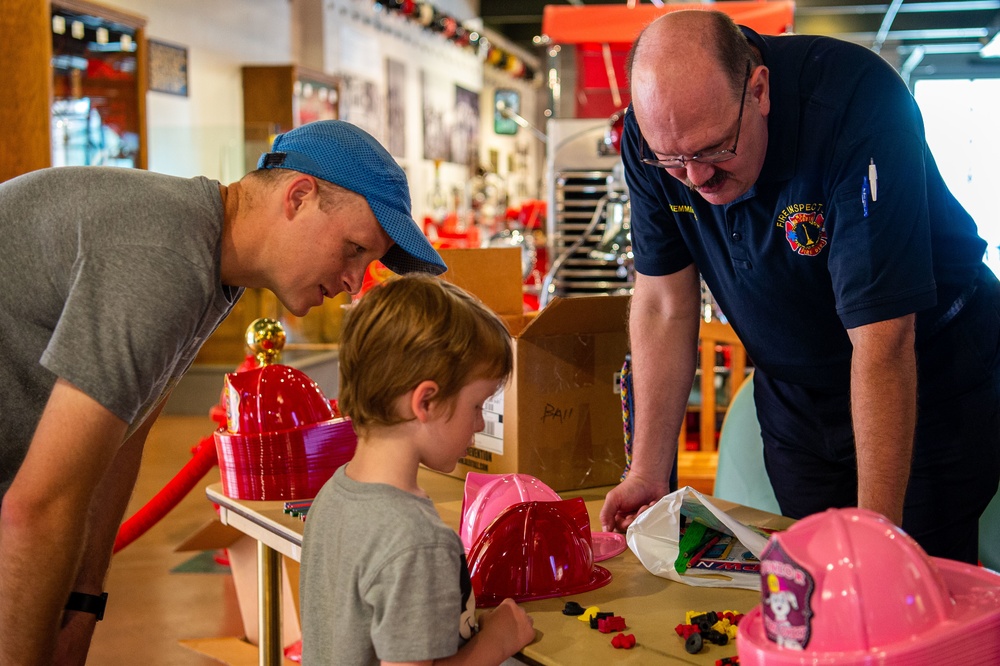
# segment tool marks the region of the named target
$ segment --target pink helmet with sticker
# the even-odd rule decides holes
[[[761,582],[762,602],[741,621],[738,645],[741,665],[863,664],[892,664],[921,665],[1000,663],[1000,575],[969,565],[928,556],[914,540],[879,514],[860,508],[834,509],[802,519],[785,532],[774,534],[761,557]]]

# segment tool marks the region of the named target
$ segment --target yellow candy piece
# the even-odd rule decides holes
[[[693,618],[706,613],[705,611],[688,611],[685,616],[685,624],[691,624]]]
[[[578,620],[589,623],[592,618],[596,616],[599,611],[599,607],[595,606],[591,606],[586,609],[582,615],[578,616]]]

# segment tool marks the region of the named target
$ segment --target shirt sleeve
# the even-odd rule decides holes
[[[897,80],[880,81],[881,71],[875,70],[869,79],[859,85],[854,99],[847,106],[847,125],[864,129],[852,136],[844,136],[831,158],[835,167],[831,172],[835,178],[828,228],[831,240],[829,266],[838,315],[847,329],[908,314],[933,306],[937,300],[932,253],[923,130],[921,119],[911,96]]]
[[[162,248],[114,246],[104,248],[101,254],[84,256],[77,260],[63,311],[41,360],[44,366],[92,397],[127,423],[132,423],[142,408],[159,397],[155,395],[166,382],[191,341],[206,307],[205,295],[196,268],[175,253]]]

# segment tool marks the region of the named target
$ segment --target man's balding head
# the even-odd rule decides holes
[[[699,66],[725,74],[731,84],[734,96],[739,94],[747,59],[755,66],[761,64],[760,57],[751,47],[739,28],[728,15],[717,11],[695,10],[680,10],[666,13],[645,28],[633,44],[626,61],[626,70],[630,82],[646,68],[663,68],[667,74],[670,69],[689,78],[698,78],[696,70],[691,68]]]
[[[682,10],[664,14],[645,29],[634,44],[630,60],[630,86],[634,116],[641,133],[639,147],[640,156],[648,164],[665,165],[670,174],[714,204],[725,204],[748,191],[760,173],[766,153],[769,104],[768,69],[761,66],[760,56],[733,21],[724,13],[702,10]],[[718,160],[702,158],[720,154],[729,154]]]

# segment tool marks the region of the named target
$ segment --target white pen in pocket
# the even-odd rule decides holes
[[[877,170],[873,158],[871,158],[868,170],[868,176],[871,198],[872,202],[877,201]]]

